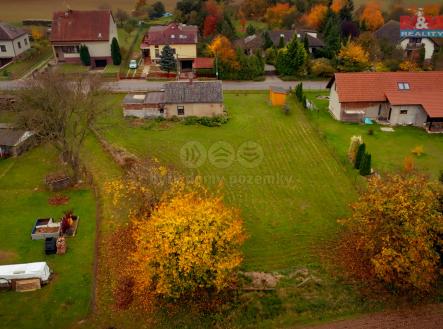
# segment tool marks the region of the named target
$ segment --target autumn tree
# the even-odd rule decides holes
[[[364,50],[362,46],[350,40],[347,44],[342,46],[338,55],[338,60],[339,64],[338,66],[341,71],[350,72],[354,72],[367,70],[370,66],[369,57],[368,53]]]
[[[384,23],[384,19],[381,11],[380,6],[377,2],[370,2],[366,4],[360,17],[360,20],[361,24],[369,30],[374,31],[381,27]]]
[[[333,12],[337,14],[339,13],[342,8],[346,5],[347,1],[348,0],[333,0],[331,5],[330,7]]]
[[[135,294],[147,298],[157,297],[178,298],[191,295],[202,290],[220,291],[227,288],[235,282],[236,272],[242,261],[240,248],[245,238],[242,221],[238,210],[225,206],[221,194],[212,194],[197,181],[191,184],[186,184],[179,180],[162,199],[149,218],[137,218],[134,222],[133,240],[136,247],[134,252],[129,256],[132,264],[130,268],[134,282]]]
[[[217,24],[223,21],[224,16],[223,15],[223,8],[214,0],[207,0],[204,5],[204,11],[206,12],[206,16],[204,20],[203,27],[203,35],[206,37],[212,35],[216,32]]]
[[[17,91],[17,126],[34,132],[40,140],[51,143],[60,153],[62,157],[72,168],[75,180],[80,176],[80,151],[86,136],[90,129],[96,122],[98,117],[103,114],[103,101],[99,96],[102,92],[99,76],[87,74],[83,75],[67,76],[49,71],[31,80],[27,80],[23,88]]]
[[[216,57],[218,61],[222,62],[230,66],[234,67],[238,66],[236,58],[236,53],[229,39],[222,35],[218,35],[208,46],[208,51],[211,56]]]
[[[425,293],[433,289],[441,269],[441,256],[437,250],[441,250],[443,229],[443,215],[439,210],[438,200],[439,192],[438,186],[428,181],[424,176],[416,175],[388,175],[382,178],[376,176],[369,179],[367,191],[352,206],[352,215],[341,222],[347,227],[348,246],[354,255],[350,262],[361,263],[363,267],[350,264],[349,269],[365,268],[365,273],[353,273],[362,278],[377,280],[392,289],[405,292],[416,292]]]
[[[277,4],[268,8],[264,16],[264,20],[267,22],[269,27],[272,28],[282,27],[284,18],[288,15],[292,15],[295,11],[295,8],[287,3],[277,3]]]
[[[440,4],[434,3],[436,4],[426,4],[423,9],[425,17],[426,16],[438,16],[440,13],[441,9],[443,6]]]
[[[357,40],[357,43],[368,53],[370,61],[380,60],[382,55],[381,53],[381,49],[378,41],[372,32],[367,31],[360,34]]]
[[[266,11],[267,7],[267,3],[266,0],[244,0],[241,5],[241,9],[245,16],[245,17],[255,19],[261,19],[264,15]]]
[[[329,8],[325,5],[321,4],[316,4],[318,5],[313,6],[309,12],[304,18],[306,24],[310,27],[315,29],[319,29],[321,27],[325,20],[328,9]]]

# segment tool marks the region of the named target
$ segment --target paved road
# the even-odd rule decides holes
[[[223,81],[223,90],[267,90],[271,86],[278,86],[286,88],[292,87],[293,89],[298,82],[293,81],[289,82],[282,81],[276,77],[269,77],[264,81],[257,82],[249,81]],[[128,92],[152,90],[157,90],[162,88],[164,83],[162,82],[148,81],[133,79],[135,80],[127,79],[128,80],[123,79],[115,82],[109,82],[105,84],[111,91]],[[0,90],[11,90],[19,88],[25,82],[21,81],[0,81]],[[322,89],[326,88],[327,81],[303,81],[304,89]]]

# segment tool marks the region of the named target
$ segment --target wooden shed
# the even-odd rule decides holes
[[[289,91],[281,87],[271,86],[270,88],[269,95],[269,99],[272,106],[282,106],[286,104],[286,99]]]

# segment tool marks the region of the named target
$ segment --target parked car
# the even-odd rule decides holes
[[[132,69],[137,69],[138,65],[137,60],[130,60],[129,64],[129,68]]]

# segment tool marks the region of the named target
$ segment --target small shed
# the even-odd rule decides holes
[[[5,128],[4,126],[0,128],[0,158],[6,158],[12,156],[17,156],[26,151],[36,143],[36,139],[34,133],[29,131],[14,129],[7,127]]]
[[[284,88],[275,86],[271,86],[270,88],[269,97],[270,102],[272,106],[282,106],[286,104],[286,99],[289,92],[289,91]]]

